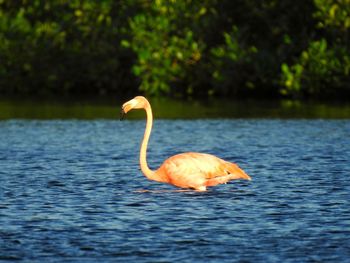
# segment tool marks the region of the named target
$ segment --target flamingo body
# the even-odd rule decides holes
[[[140,151],[140,166],[143,173],[148,179],[166,183],[183,188],[191,188],[200,191],[205,191],[207,187],[225,183],[231,180],[242,179],[251,180],[250,176],[248,175],[234,163],[231,163],[209,154],[191,152],[178,154],[169,158],[162,164],[158,170],[154,171],[149,169],[146,158],[148,141],[151,133],[153,119],[151,107],[147,99],[141,96],[138,96],[133,99],[123,104],[121,113],[124,114],[133,109],[143,109],[146,111],[147,119],[145,132]]]
[[[234,179],[251,179],[248,175],[235,164],[223,160],[213,155],[201,153],[190,152],[188,153],[184,153],[173,156],[166,160],[156,172],[160,177],[165,179],[167,183],[183,188],[192,188],[198,190],[206,190],[206,186],[214,186],[218,184],[222,184]]]

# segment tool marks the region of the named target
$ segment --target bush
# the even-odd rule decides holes
[[[350,93],[349,81],[350,63],[349,33],[350,27],[350,0],[277,1],[219,0],[157,0],[153,1],[137,0],[104,1],[84,0],[54,0],[50,1],[34,0],[0,0],[0,94],[24,94],[29,95],[50,94],[113,94],[117,96],[128,97],[140,92],[156,96],[193,96],[197,97],[220,96],[268,98],[285,96],[293,98],[332,96],[342,98]]]

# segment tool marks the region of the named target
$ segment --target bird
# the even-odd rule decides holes
[[[150,180],[173,185],[180,188],[184,188],[199,191],[206,191],[207,187],[211,187],[220,184],[225,184],[229,181],[239,179],[251,180],[251,177],[242,170],[237,164],[226,161],[210,154],[205,153],[189,152],[177,154],[165,160],[161,166],[156,170],[154,171],[150,169],[147,163],[147,148],[152,128],[153,120],[153,116],[151,106],[148,100],[142,96],[137,96],[132,99],[124,103],[121,108],[121,115],[120,119],[123,120],[124,116],[131,110],[142,109],[146,111],[146,125],[143,138],[140,149],[139,161],[142,173]]]

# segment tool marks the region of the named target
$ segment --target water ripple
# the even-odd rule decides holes
[[[350,121],[314,120],[229,120],[157,121],[150,143],[149,162],[151,167],[156,168],[167,157],[182,151],[199,151],[211,153],[240,164],[254,179],[250,182],[236,181],[210,189],[206,192],[181,192],[170,186],[149,181],[141,174],[138,165],[138,150],[144,127],[144,121],[127,121],[122,123],[111,121],[19,121],[0,121],[0,133],[4,139],[0,141],[0,260],[110,262],[120,261],[143,262],[278,262],[346,262],[350,256],[350,214],[349,210],[350,190],[350,141],[349,137]]]

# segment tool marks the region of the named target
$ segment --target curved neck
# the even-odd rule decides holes
[[[147,119],[146,126],[144,134],[144,137],[141,145],[140,154],[140,166],[142,171],[145,176],[151,180],[155,180],[158,181],[155,172],[151,170],[148,166],[147,161],[147,148],[150,135],[152,127],[153,119],[152,111],[151,107],[149,103],[147,103],[145,108]]]

